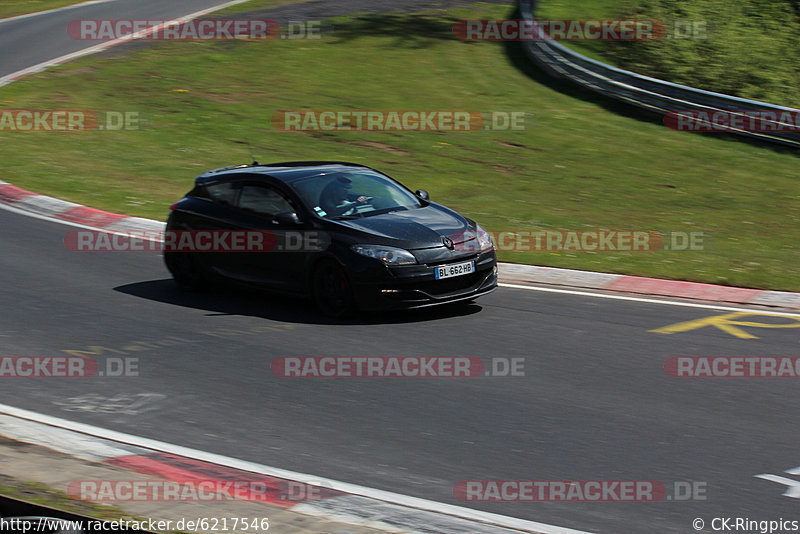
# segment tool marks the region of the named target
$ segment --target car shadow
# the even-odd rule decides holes
[[[114,287],[113,291],[161,303],[206,311],[208,316],[247,316],[282,322],[310,324],[347,325],[393,324],[423,322],[467,316],[481,311],[482,307],[474,303],[466,304],[460,303],[410,310],[379,312],[359,312],[345,318],[329,318],[318,312],[311,302],[299,298],[279,296],[249,287],[241,287],[231,284],[219,285],[203,291],[193,292],[186,292],[179,289],[171,278],[140,282]]]

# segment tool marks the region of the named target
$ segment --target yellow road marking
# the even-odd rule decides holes
[[[788,317],[784,315],[764,313],[746,312],[736,312],[728,314],[714,316],[678,323],[649,331],[652,332],[666,334],[670,334],[689,331],[710,326],[715,327],[738,338],[747,339],[758,339],[758,337],[747,332],[740,327],[771,328],[800,328],[800,318]],[[749,316],[757,316],[780,317],[792,321],[792,323],[776,324],[737,320]]]

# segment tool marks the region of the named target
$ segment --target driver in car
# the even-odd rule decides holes
[[[371,197],[349,193],[348,191],[352,186],[352,181],[344,177],[340,177],[328,184],[323,190],[320,196],[320,206],[325,212],[327,217],[335,217],[344,215],[350,212],[355,213],[357,206],[367,204]]]

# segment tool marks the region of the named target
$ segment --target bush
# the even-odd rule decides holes
[[[576,47],[617,66],[643,74],[707,90],[794,107],[800,106],[800,0],[642,0],[624,0],[616,6],[617,13],[607,13],[608,4],[591,0],[581,0],[569,6],[555,6],[561,17],[578,18],[566,12],[570,9],[584,17],[588,12],[597,17],[644,18],[666,21],[668,31],[674,21],[705,21],[707,28],[707,38],[667,38],[655,41],[584,43]],[[541,0],[543,10],[550,11],[547,5],[551,0]]]

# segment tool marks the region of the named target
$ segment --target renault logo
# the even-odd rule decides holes
[[[453,251],[454,247],[453,241],[449,238],[445,236],[442,236],[442,241],[445,247]]]

